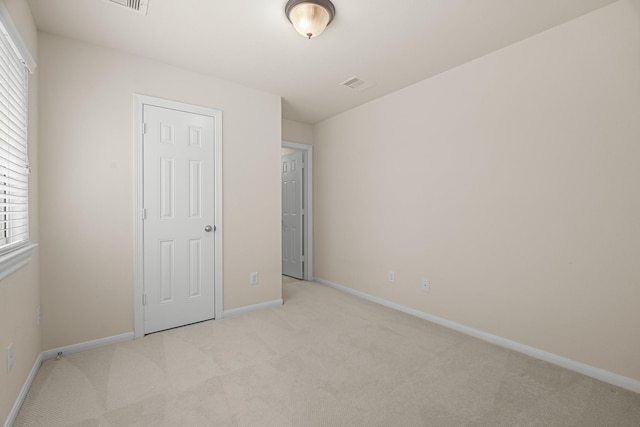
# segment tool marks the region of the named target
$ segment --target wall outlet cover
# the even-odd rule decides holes
[[[8,372],[12,369],[13,365],[14,358],[13,351],[13,343],[10,343],[6,350],[6,362],[7,372]]]
[[[254,285],[258,284],[258,273],[256,272],[251,272],[249,275],[249,279],[250,285]]]

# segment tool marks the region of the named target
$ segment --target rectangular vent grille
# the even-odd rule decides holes
[[[128,8],[139,13],[146,15],[147,13],[149,0],[108,0],[111,2]]]
[[[367,82],[363,80],[356,76],[355,76],[348,79],[340,84],[344,86],[355,90],[362,91],[371,87],[375,84],[368,82]]]

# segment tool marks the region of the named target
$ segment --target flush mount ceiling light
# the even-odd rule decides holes
[[[310,38],[315,37],[322,33],[327,26],[333,19],[335,15],[335,6],[328,0],[289,0],[285,7],[285,13],[290,22],[292,23],[298,33],[305,37]]]

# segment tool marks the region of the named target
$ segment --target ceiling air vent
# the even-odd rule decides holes
[[[147,13],[149,0],[108,0],[111,2],[128,8],[139,13],[146,15]]]
[[[352,89],[360,91],[363,91],[373,86],[374,84],[363,80],[358,77],[354,76],[341,83],[340,84],[340,85],[345,86]]]

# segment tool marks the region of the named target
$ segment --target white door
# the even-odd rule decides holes
[[[282,274],[303,280],[303,268],[304,264],[303,249],[303,198],[302,171],[303,165],[302,152],[296,152],[282,157]]]
[[[144,334],[215,318],[214,299],[214,216],[214,121],[213,117],[144,104],[143,115],[145,130],[143,142],[143,190],[145,217],[143,222],[144,320]]]

